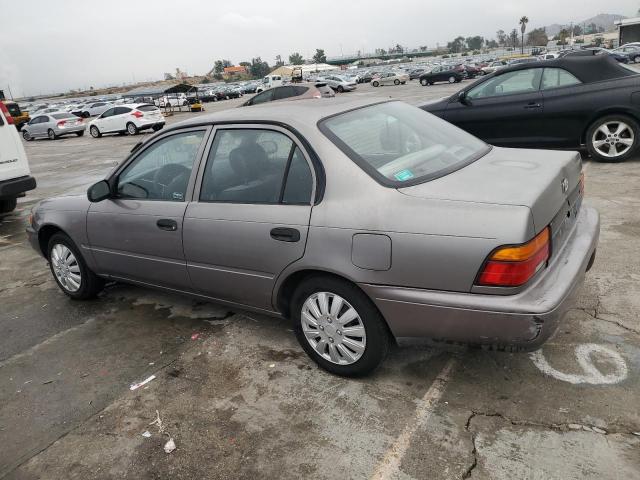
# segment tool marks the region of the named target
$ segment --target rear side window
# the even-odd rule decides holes
[[[282,198],[282,202],[286,204],[309,204],[311,198],[313,186],[313,180],[310,168],[304,156],[298,147],[295,147],[294,151],[288,171],[283,193]]]
[[[275,92],[273,98],[274,100],[278,100],[292,97],[296,95],[294,88],[291,86],[286,86],[282,87],[278,87]]]
[[[158,108],[152,105],[144,105],[137,107],[137,110],[144,112],[149,112],[158,110]]]
[[[542,76],[541,89],[544,90],[574,85],[582,83],[573,75],[564,69],[558,68],[545,68]]]
[[[308,87],[300,86],[293,86],[294,92],[295,96],[303,95],[305,93],[309,90]]]
[[[255,105],[271,101],[273,97],[275,89],[269,89],[257,95],[251,99],[251,105]]]
[[[127,107],[116,107],[114,110],[114,115],[119,115],[131,112],[132,109]]]

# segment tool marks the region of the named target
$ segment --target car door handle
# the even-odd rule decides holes
[[[282,227],[278,227],[271,230],[270,234],[272,238],[279,241],[292,242],[298,242],[300,239],[300,233],[297,229]]]
[[[525,109],[540,108],[541,106],[541,104],[539,103],[531,102],[524,106]]]
[[[157,227],[161,229],[161,230],[172,231],[176,231],[178,228],[177,222],[175,220],[169,219],[159,219],[156,223]]]

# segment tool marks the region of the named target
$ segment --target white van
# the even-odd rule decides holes
[[[13,120],[4,103],[0,101],[0,214],[8,213],[16,209],[17,198],[24,195],[24,192],[35,189],[36,181],[31,175],[25,151],[22,142],[14,125]]]
[[[256,93],[259,93],[273,87],[281,86],[283,83],[282,77],[279,75],[269,75],[264,77],[261,84],[256,88]]]

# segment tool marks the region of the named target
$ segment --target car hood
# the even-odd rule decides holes
[[[575,152],[530,150],[493,147],[489,153],[464,168],[438,179],[413,186],[399,189],[400,193],[421,198],[491,204],[525,206],[531,209],[535,230],[539,231],[549,224],[559,210],[566,204],[568,197],[578,186],[582,166],[580,155]],[[565,191],[562,185],[565,178],[569,184]]]

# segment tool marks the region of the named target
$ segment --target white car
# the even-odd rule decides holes
[[[268,75],[263,78],[261,83],[256,89],[256,93],[259,93],[268,89],[283,85],[283,78],[279,75]]]
[[[85,104],[83,108],[80,116],[84,118],[88,118],[92,116],[100,115],[104,112],[112,107],[111,103],[103,101],[96,101],[98,102],[89,103]]]
[[[101,137],[105,133],[126,133],[134,135],[143,130],[150,129],[157,131],[163,128],[165,124],[165,120],[161,112],[155,105],[145,104],[126,104],[124,105],[114,106],[104,112],[98,117],[89,123],[89,131],[92,137],[97,138]]]
[[[187,97],[185,93],[176,93],[174,94],[169,94],[159,98],[154,103],[159,107],[169,107],[184,106],[188,105],[188,101]]]
[[[3,102],[0,101],[0,214],[5,214],[14,210],[17,204],[17,198],[24,195],[26,191],[33,190],[36,186],[36,181],[31,175],[25,151],[12,118]]]
[[[371,82],[371,86],[377,87],[383,85],[395,85],[406,84],[407,81],[409,81],[409,75],[405,73],[401,72],[385,72],[374,76]]]

